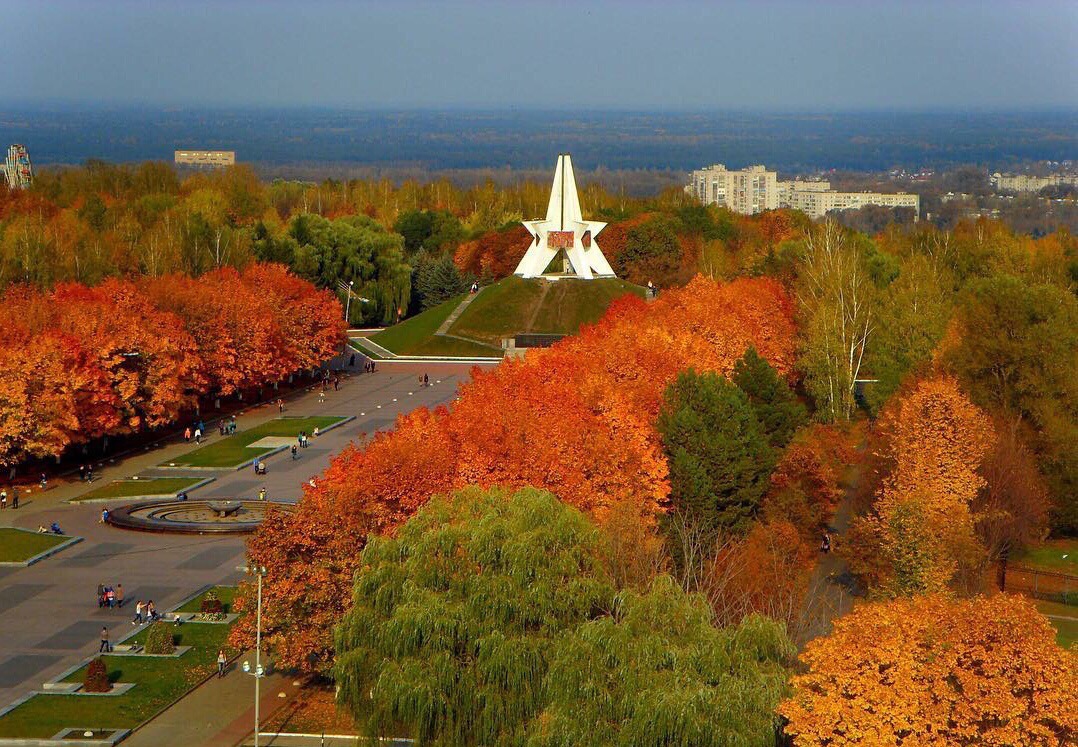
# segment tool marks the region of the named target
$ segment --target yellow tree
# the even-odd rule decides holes
[[[809,671],[793,679],[793,695],[777,709],[788,720],[785,729],[797,747],[885,746],[952,747],[960,745],[1073,745],[1078,738],[1078,656],[1057,646],[1051,625],[1028,601],[1004,593],[993,597],[955,601],[939,594],[864,605],[837,621],[832,635],[809,642],[800,658]]]
[[[955,379],[943,376],[920,381],[880,418],[886,446],[883,456],[891,462],[891,470],[883,480],[872,516],[855,524],[851,542],[868,543],[868,554],[876,553],[875,564],[852,561],[854,568],[893,593],[913,593],[941,589],[953,579],[959,568],[975,564],[982,549],[976,539],[970,505],[986,483],[977,471],[995,439],[989,419],[961,392]]]

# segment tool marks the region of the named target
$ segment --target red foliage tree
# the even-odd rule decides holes
[[[602,320],[559,344],[486,372],[476,371],[451,409],[421,410],[399,419],[393,432],[378,435],[365,449],[350,448],[336,458],[316,486],[307,490],[294,515],[267,522],[251,539],[248,550],[254,562],[272,569],[267,577],[262,620],[267,640],[285,665],[323,671],[330,663],[332,625],[349,603],[356,558],[368,533],[392,530],[432,496],[467,484],[533,486],[546,489],[601,520],[622,501],[631,503],[647,522],[664,509],[668,492],[666,464],[654,425],[664,388],[685,367],[728,373],[751,344],[783,374],[791,374],[795,345],[791,302],[779,285],[765,280],[741,280],[723,286],[700,278],[649,305],[634,297],[616,301]],[[243,645],[250,634],[249,625],[237,627],[235,643]]]

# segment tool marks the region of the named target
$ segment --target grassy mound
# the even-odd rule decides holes
[[[435,332],[467,296],[463,294],[371,336],[372,341],[398,355],[420,355],[439,356],[482,357],[499,356],[501,352],[499,346],[489,346],[476,342],[449,337],[434,336]]]
[[[450,328],[450,334],[498,345],[502,338],[521,333],[575,334],[583,324],[595,322],[603,315],[613,300],[629,292],[644,297],[645,289],[622,280],[608,278],[588,281],[573,279],[545,280],[514,277],[504,279],[485,289]]]

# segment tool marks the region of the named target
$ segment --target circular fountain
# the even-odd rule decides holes
[[[132,530],[194,534],[250,533],[256,529],[270,510],[293,511],[295,504],[253,500],[208,499],[204,500],[170,500],[132,503],[110,510],[107,521],[114,526]]]

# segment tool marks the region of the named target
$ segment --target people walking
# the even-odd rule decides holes
[[[102,509],[101,516],[99,523],[107,523],[109,518],[109,510],[107,507]]]
[[[258,493],[258,501],[265,501],[267,492],[265,488],[261,487]]]
[[[144,612],[144,605],[142,600],[137,600],[135,611],[132,621],[132,625],[141,625],[144,620],[143,616]]]
[[[324,389],[320,392],[319,397],[319,403],[321,404],[325,402],[326,397],[326,393]]]
[[[0,489],[0,509],[6,509],[8,500],[8,495],[6,489]]]
[[[41,491],[47,490],[47,478],[46,474],[42,471],[39,483]]]
[[[155,622],[158,618],[157,612],[153,600],[149,600],[146,604],[145,609],[145,614],[147,622]]]
[[[424,373],[423,376],[423,384],[425,387],[429,387],[429,378],[428,374]]]
[[[284,409],[284,405],[283,398],[278,398],[277,403],[279,413],[283,413]]]
[[[115,590],[115,601],[117,609],[121,609],[123,605],[124,599],[124,593],[122,584],[118,583]]]
[[[291,456],[293,460],[297,459],[298,457],[298,452],[297,445],[292,443],[291,448]]]
[[[97,600],[99,609],[105,607],[106,597],[105,587],[103,583],[99,583],[97,590]]]
[[[19,493],[18,488],[13,486],[12,489],[12,509],[19,509]]]
[[[194,439],[197,445],[201,443],[202,434],[202,430],[196,427],[194,434]]]
[[[218,678],[222,678],[224,677],[227,660],[223,649],[220,649],[217,656]]]
[[[103,652],[107,653],[111,652],[111,646],[109,640],[109,635],[107,627],[103,627],[100,636],[100,640],[99,653]]]
[[[189,426],[184,429],[184,438],[185,442],[190,442],[192,434],[191,428]]]
[[[107,605],[110,609],[114,608],[115,604],[115,590],[111,586],[106,588],[106,597]]]

